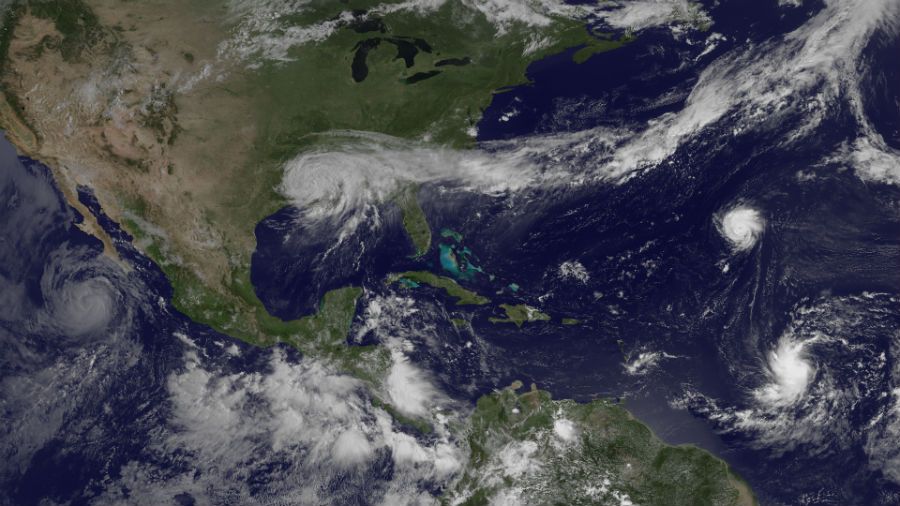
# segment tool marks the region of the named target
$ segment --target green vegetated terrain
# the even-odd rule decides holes
[[[414,185],[409,185],[397,196],[395,200],[402,212],[402,219],[404,228],[414,247],[415,252],[414,257],[420,257],[426,253],[430,248],[432,237],[432,233],[425,214],[416,196],[417,187]]]
[[[493,323],[514,323],[517,327],[521,327],[525,322],[550,321],[550,316],[533,307],[523,304],[512,305],[508,304],[501,304],[500,306],[506,314],[505,318],[492,317],[488,320]]]
[[[581,64],[590,59],[592,55],[616,49],[633,40],[633,36],[629,34],[617,39],[613,38],[613,34],[599,33],[594,33],[596,38],[587,42],[584,46],[580,48],[573,54],[572,58],[575,63]]]
[[[636,420],[622,407],[600,399],[586,404],[552,400],[549,393],[535,388],[521,394],[516,391],[522,386],[518,382],[511,387],[480,398],[472,418],[467,438],[470,454],[469,465],[462,477],[444,499],[444,504],[486,505],[502,498],[509,503],[522,504],[592,505],[599,504],[636,504],[650,506],[708,506],[752,505],[756,502],[748,487],[728,469],[727,465],[704,450],[690,446],[672,446],[664,444],[644,425]]]
[[[361,15],[359,21],[350,22],[327,39],[313,46],[303,45],[290,52],[291,62],[266,65],[254,76],[263,92],[258,95],[261,115],[272,118],[268,123],[267,148],[277,155],[296,155],[297,141],[310,132],[347,129],[379,132],[406,138],[425,138],[431,142],[456,146],[471,146],[474,140],[468,130],[477,123],[496,90],[525,82],[525,70],[531,62],[572,47],[594,44],[597,38],[588,33],[582,21],[560,18],[544,28],[513,23],[502,33],[479,11],[460,1],[447,1],[433,11],[421,12],[401,10],[385,15]],[[365,10],[376,3],[351,1],[346,4],[322,2],[317,11],[303,16],[305,22],[328,20],[349,9]],[[354,79],[353,66],[362,45],[372,46],[365,56],[366,76],[361,80]],[[547,43],[531,48],[536,37],[544,38]]]
[[[483,305],[489,303],[489,299],[465,288],[461,286],[453,279],[445,276],[440,276],[427,271],[410,271],[402,273],[393,274],[388,277],[388,283],[392,283],[403,280],[408,280],[420,284],[424,284],[445,291],[447,295],[456,299],[456,305]]]

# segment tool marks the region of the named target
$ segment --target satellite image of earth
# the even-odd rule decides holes
[[[615,506],[900,505],[900,0],[0,0],[0,505],[611,505]]]

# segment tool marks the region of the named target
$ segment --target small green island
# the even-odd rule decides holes
[[[453,325],[458,329],[462,329],[467,327],[469,324],[467,320],[462,318],[451,318],[450,320]]]

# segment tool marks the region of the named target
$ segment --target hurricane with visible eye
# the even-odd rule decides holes
[[[722,214],[715,217],[715,225],[724,238],[728,241],[735,252],[747,251],[753,248],[763,234],[765,226],[765,220],[759,211],[751,207],[743,205],[739,205],[729,209]]]

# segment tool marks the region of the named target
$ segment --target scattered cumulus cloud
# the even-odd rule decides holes
[[[559,269],[559,276],[563,279],[572,279],[585,284],[589,281],[590,275],[582,263],[576,260],[571,261],[566,261],[560,264]]]

